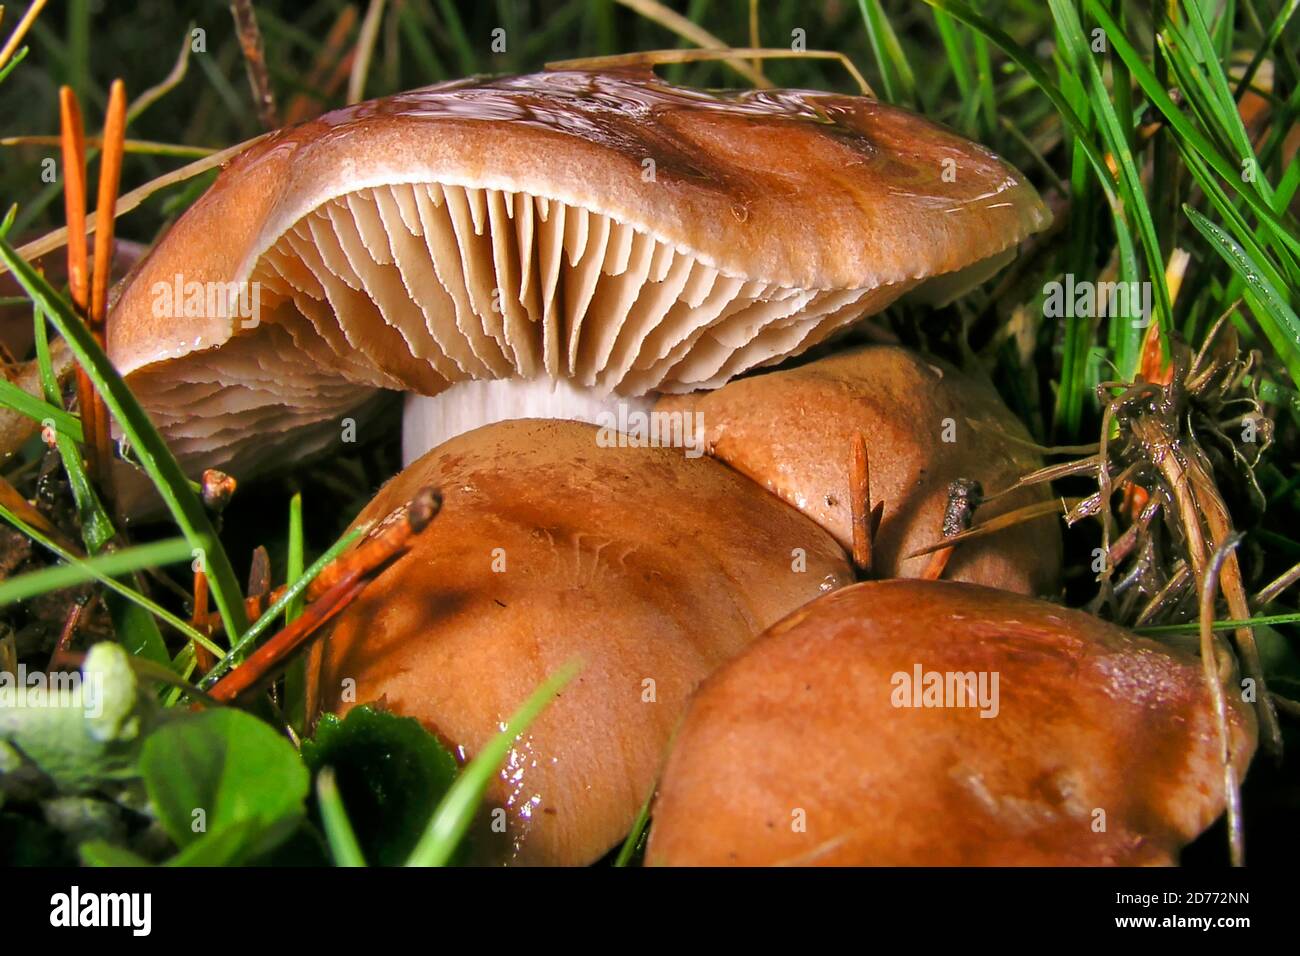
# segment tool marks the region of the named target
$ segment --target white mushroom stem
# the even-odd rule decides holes
[[[403,414],[402,433],[403,466],[408,465],[433,448],[459,435],[489,424],[513,419],[554,419],[580,421],[622,430],[621,424],[640,415],[647,415],[655,403],[655,396],[627,397],[610,394],[598,389],[575,386],[572,382],[541,377],[533,379],[470,380],[457,383],[435,396],[408,394]]]

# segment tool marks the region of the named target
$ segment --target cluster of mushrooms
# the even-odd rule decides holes
[[[473,855],[485,863],[591,864],[622,841],[657,783],[646,861],[651,864],[1164,864],[1223,812],[1224,744],[1239,775],[1255,750],[1255,717],[1230,693],[1224,742],[1197,653],[1157,643],[1044,599],[1059,593],[1060,522],[1050,516],[960,544],[938,581],[916,553],[942,539],[953,481],[979,482],[981,520],[1043,499],[1031,488],[997,495],[1038,464],[1027,433],[986,382],[892,344],[834,348],[839,333],[906,295],[946,301],[994,274],[1050,217],[1032,186],[991,152],[917,116],[864,97],[793,91],[716,93],[673,87],[646,71],[561,72],[449,83],[347,108],[262,139],[235,159],[123,283],[110,323],[110,354],[185,465],[244,474],[337,448],[342,421],[363,415],[382,391],[404,392],[404,467],[356,520],[379,519],[430,485],[443,493],[441,516],[339,616],[308,662],[312,713],[374,702],[419,720],[462,757],[472,757],[546,677],[576,658],[582,670],[517,742],[490,791]],[[259,315],[178,315],[157,307],[160,286],[256,283]],[[702,454],[634,441],[602,441],[602,422],[633,411],[703,423]],[[870,467],[870,575],[856,562],[851,451],[859,435]],[[952,706],[924,675],[970,675],[983,706]],[[899,674],[918,678],[900,700]]]

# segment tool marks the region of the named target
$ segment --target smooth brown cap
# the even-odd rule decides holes
[[[673,87],[649,73],[556,72],[432,87],[350,107],[268,137],[238,156],[160,242],[124,290],[110,320],[109,352],[149,409],[179,419],[162,427],[185,457],[211,461],[257,451],[247,424],[278,433],[334,418],[376,387],[435,394],[456,380],[545,375],[627,395],[715,386],[740,372],[794,355],[933,276],[957,273],[1008,251],[1051,218],[1032,186],[991,152],[911,113],[862,97],[795,91],[707,92]],[[257,326],[180,302],[180,289],[257,281],[262,301]]]
[[[659,410],[701,414],[708,452],[759,483],[830,531],[848,549],[852,542],[849,487],[850,448],[855,432],[862,432],[868,452],[872,501],[885,504],[874,548],[873,572],[877,577],[917,576],[928,566],[929,556],[905,557],[942,540],[949,484],[958,479],[978,480],[986,496],[1002,491],[1043,463],[1025,446],[1030,436],[991,386],[945,363],[896,346],[861,346],[792,368],[743,378],[714,391],[662,398]],[[1059,582],[1062,549],[1058,518],[1051,515],[958,545],[944,573],[947,578],[1042,595],[1053,593]],[[990,500],[976,509],[976,523],[1048,498],[1046,488],[1028,488]]]
[[[838,545],[816,525],[717,462],[662,448],[599,448],[596,428],[578,423],[534,420],[494,424],[454,439],[420,459],[385,486],[358,520],[380,518],[429,484],[442,489],[443,507],[431,526],[340,617],[309,667],[311,713],[379,700],[397,713],[418,718],[453,749],[472,757],[546,678],[577,657],[585,667],[518,742],[486,794],[489,806],[507,809],[508,833],[477,836],[477,859],[535,864],[586,864],[596,860],[625,836],[653,785],[669,736],[696,684],[775,620],[827,590],[852,582],[852,574]],[[343,680],[355,680],[355,696],[343,702]]]
[[[823,597],[782,621],[702,684],[674,741],[657,799],[646,859],[650,865],[1125,865],[1173,863],[1180,848],[1211,824],[1225,808],[1217,725],[1198,657],[1134,635],[1084,613],[993,589],[951,582],[895,580],[863,583]],[[982,717],[980,706],[894,706],[918,699],[930,673],[998,675],[995,716]],[[1256,746],[1255,718],[1229,678],[1225,682],[1234,766],[1243,775]]]

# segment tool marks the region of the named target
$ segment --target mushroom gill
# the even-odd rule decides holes
[[[933,277],[983,276],[1050,218],[1032,187],[992,153],[912,114],[862,97],[795,91],[712,93],[674,87],[647,72],[568,72],[444,84],[337,111],[259,142],[237,157],[152,252],[123,289],[110,322],[110,353],[184,462],[240,468],[287,456],[267,436],[332,423],[382,388],[452,401],[459,382],[540,380],[564,384],[564,416],[589,420],[611,402],[650,394],[715,388],[742,372],[798,354]],[[408,458],[450,436],[445,423],[465,416],[436,405]],[[295,457],[333,438],[318,431],[295,442]]]

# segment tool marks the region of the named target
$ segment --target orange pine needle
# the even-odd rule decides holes
[[[338,582],[316,602],[308,606],[302,615],[263,644],[242,664],[222,677],[211,689],[209,696],[217,702],[227,703],[271,680],[291,662],[293,658],[323,626],[350,603],[368,583],[370,577],[359,571],[353,571]]]
[[[193,611],[192,624],[203,633],[210,636],[210,631],[206,625],[209,614],[208,606],[209,592],[206,574],[202,571],[196,571],[194,575],[193,592]],[[217,662],[211,651],[197,642],[193,642],[193,649],[198,670],[207,673]]]
[[[66,85],[60,88],[61,141],[63,162],[65,208],[68,230],[67,250],[68,278],[71,297],[76,310],[85,320],[89,303],[89,272],[86,225],[85,139],[81,111],[74,91]],[[79,407],[84,431],[87,438],[87,468],[92,476],[99,477],[97,450],[92,437],[96,434],[94,389],[89,377],[79,363],[75,374]]]
[[[93,278],[89,327],[101,349],[107,342],[106,312],[115,234],[115,211],[119,188],[125,139],[127,101],[124,83],[119,78],[111,84],[103,135],[103,149],[100,164],[96,218],[102,225],[95,233]],[[106,493],[111,500],[111,479],[108,416],[101,397],[96,394],[93,432],[87,439],[93,441],[96,457],[101,469],[100,477]]]
[[[874,518],[870,487],[870,464],[864,437],[860,431],[855,433],[851,442],[851,452],[849,477],[850,487],[849,491],[852,534],[852,558],[860,573],[865,576],[871,574],[873,559]]]
[[[352,550],[325,568],[308,589],[309,599],[315,589],[315,597],[301,616],[269,639],[240,665],[220,679],[211,689],[210,696],[218,702],[228,702],[273,680],[328,622],[351,603],[389,561],[404,552],[411,539],[426,528],[441,508],[441,495],[436,489],[424,488],[408,504],[391,513]]]
[[[920,576],[921,579],[930,580],[937,580],[941,578],[954,550],[954,546],[950,545],[933,552],[927,566]]]

